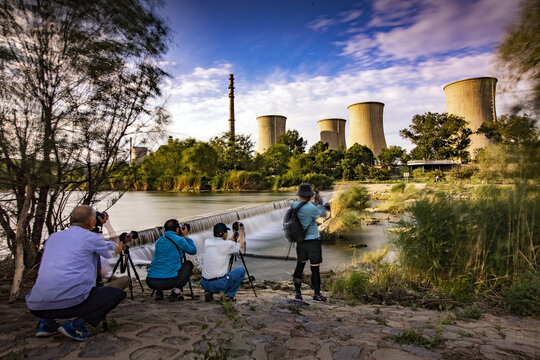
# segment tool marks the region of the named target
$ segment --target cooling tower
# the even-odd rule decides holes
[[[348,148],[357,143],[366,146],[371,149],[375,157],[379,155],[382,149],[386,147],[383,125],[383,112],[384,104],[380,102],[364,102],[353,104],[348,107],[350,120],[350,132],[348,142]]]
[[[346,119],[332,118],[330,119],[324,119],[317,122],[319,127],[320,137],[320,141],[324,143],[328,143],[330,149],[337,150],[342,144],[345,148],[345,129]]]
[[[462,117],[469,123],[469,127],[473,132],[468,150],[471,156],[474,157],[474,150],[484,147],[489,144],[489,140],[485,136],[473,133],[486,121],[491,120],[496,120],[495,101],[495,94],[497,79],[492,77],[480,77],[461,80],[449,84],[444,87],[446,97],[447,113],[456,115]]]
[[[276,142],[277,138],[285,133],[286,121],[286,117],[279,115],[266,115],[257,117],[258,123],[258,139],[257,144],[256,153],[262,154],[271,146]]]

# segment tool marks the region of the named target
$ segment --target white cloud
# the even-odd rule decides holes
[[[275,75],[269,76],[265,82],[250,83],[241,77],[237,77],[235,98],[236,128],[238,133],[252,134],[252,140],[257,140],[257,116],[269,114],[277,114],[287,116],[287,129],[297,129],[310,145],[319,140],[317,120],[336,117],[349,120],[347,106],[356,102],[379,101],[385,103],[384,126],[387,144],[404,146],[410,149],[411,145],[399,136],[399,130],[408,126],[413,115],[428,112],[444,112],[446,108],[443,86],[450,82],[470,77],[494,75],[488,71],[492,57],[491,53],[448,58],[441,60],[432,59],[416,65],[398,65],[382,69],[344,71],[332,77],[324,76],[295,75],[279,70],[277,80]],[[233,70],[229,64],[207,69],[197,68],[190,74],[182,77],[182,82],[171,88],[168,109],[172,115],[173,123],[171,130],[174,137],[191,136],[201,140],[206,140],[228,130],[228,74]],[[507,98],[498,94],[497,104],[504,104]],[[498,114],[502,113],[499,106]]]

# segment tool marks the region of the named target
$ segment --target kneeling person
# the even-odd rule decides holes
[[[174,301],[183,300],[182,291],[192,273],[193,267],[193,263],[187,260],[183,263],[184,252],[191,255],[195,255],[197,251],[192,239],[188,238],[188,234],[189,230],[187,224],[181,227],[177,219],[170,219],[164,224],[165,234],[156,241],[154,257],[151,263],[146,280],[148,286],[156,291],[156,300],[163,300],[163,290],[172,289],[169,297],[169,301]]]
[[[235,301],[235,295],[244,277],[245,273],[244,267],[238,267],[227,273],[231,254],[236,254],[243,249],[245,249],[244,234],[244,226],[240,225],[238,231],[238,242],[235,242],[233,238],[227,240],[228,230],[231,230],[224,223],[217,223],[213,230],[214,238],[205,240],[204,250],[201,285],[205,291],[205,301],[211,301],[213,297],[213,293],[224,291],[226,295],[225,300],[230,301]]]

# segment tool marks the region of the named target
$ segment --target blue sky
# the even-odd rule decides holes
[[[361,1],[281,0],[263,1],[167,0],[161,10],[172,31],[170,50],[163,59],[166,68],[172,76],[165,85],[163,100],[172,117],[169,133],[178,138],[193,137],[206,140],[228,130],[228,74],[235,73],[235,112],[237,133],[252,134],[252,140],[257,141],[257,115],[276,114],[287,116],[287,129],[297,129],[310,145],[319,140],[317,120],[334,117],[348,119],[347,106],[356,102],[379,101],[385,103],[384,125],[387,144],[412,148],[411,144],[399,137],[399,130],[408,126],[413,115],[429,111],[444,112],[446,107],[443,86],[447,83],[469,77],[494,76],[499,78],[498,89],[504,88],[504,80],[494,64],[494,48],[503,36],[505,25],[515,17],[519,0],[383,0]],[[512,100],[511,95],[497,93],[497,113],[504,113]]]

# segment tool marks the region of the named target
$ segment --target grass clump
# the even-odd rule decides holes
[[[361,225],[361,218],[363,213],[368,206],[369,198],[368,191],[361,187],[352,187],[342,192],[333,200],[331,205],[332,211],[332,217],[331,222],[327,229],[328,232],[332,234],[345,234],[350,232],[353,228]]]
[[[505,307],[508,310],[519,315],[526,316],[532,316],[540,314],[540,271],[535,271],[537,272],[520,274],[514,282],[504,287],[502,292],[504,297],[503,299]]]
[[[341,299],[352,300],[361,300],[368,290],[369,280],[369,275],[367,272],[359,270],[351,269],[339,275],[331,284],[330,288],[333,297]]]
[[[438,335],[433,339],[429,339],[423,336],[421,331],[418,332],[414,329],[407,329],[402,332],[398,335],[389,337],[395,342],[401,344],[409,344],[418,346],[422,346],[429,349],[433,348],[443,343],[445,341]]]
[[[225,316],[230,320],[234,320],[235,319],[237,315],[237,311],[233,304],[233,302],[225,301],[223,301],[222,304],[222,311]]]

